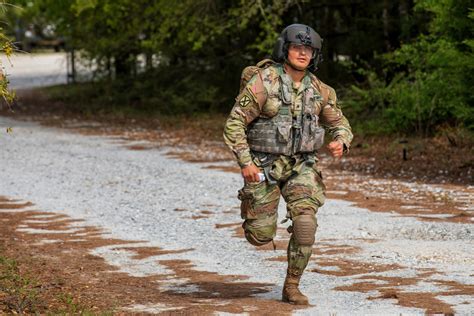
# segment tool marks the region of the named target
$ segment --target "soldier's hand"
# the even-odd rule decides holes
[[[344,145],[339,141],[331,141],[333,142],[329,143],[327,147],[333,157],[338,158],[342,157],[343,153]]]
[[[243,177],[247,183],[254,182],[259,182],[260,180],[258,173],[260,172],[260,170],[255,164],[251,163],[250,165],[246,166],[241,169],[241,173]]]

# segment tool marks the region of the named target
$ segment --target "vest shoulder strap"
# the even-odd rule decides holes
[[[320,93],[323,100],[323,108],[327,104],[329,100],[329,96],[331,91],[331,88],[327,85],[323,83],[320,79],[315,76],[312,76],[312,82]]]

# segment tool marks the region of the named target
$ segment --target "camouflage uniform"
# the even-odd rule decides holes
[[[296,154],[294,155],[279,155],[273,158],[266,174],[274,180],[257,183],[246,183],[239,193],[241,204],[241,214],[244,221],[243,226],[247,240],[251,243],[258,246],[272,241],[276,234],[277,226],[277,211],[281,193],[287,204],[287,218],[292,219],[293,225],[288,229],[291,234],[297,222],[299,229],[310,230],[302,237],[291,235],[288,250],[288,273],[300,276],[306,267],[312,252],[312,247],[316,230],[316,212],[325,202],[325,187],[322,181],[321,173],[317,169],[314,155]],[[260,71],[250,79],[248,83],[236,99],[236,102],[227,120],[224,131],[224,140],[234,153],[240,166],[244,167],[252,162],[261,169],[267,156],[251,151],[248,142],[247,131],[252,122],[258,118],[271,118],[279,113],[278,103],[280,84],[279,78],[284,72],[282,64],[274,64]],[[312,104],[314,112],[319,116],[320,123],[333,138],[343,143],[347,152],[352,138],[350,125],[338,106],[335,91],[307,71],[299,87],[292,86],[290,112],[295,117],[301,114],[304,91],[311,87],[320,93]],[[327,103],[323,101],[322,95],[326,96]]]

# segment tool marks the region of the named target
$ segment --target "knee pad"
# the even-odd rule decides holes
[[[249,231],[245,231],[245,236],[248,242],[253,245],[256,246],[262,246],[272,241],[272,239],[264,238],[258,238],[256,235]]]
[[[317,225],[315,217],[311,215],[298,215],[293,220],[293,233],[296,240],[299,245],[304,246],[312,246],[315,241],[315,236]]]
[[[255,246],[261,246],[266,244],[272,241],[276,231],[276,226],[272,224],[266,225],[254,225],[256,224],[254,220],[246,220],[242,226],[244,230],[244,234],[248,242]]]

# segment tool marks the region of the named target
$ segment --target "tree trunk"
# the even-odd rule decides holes
[[[126,77],[131,75],[131,71],[132,69],[130,61],[130,54],[126,53],[119,53],[118,55],[114,56],[114,60],[115,76],[117,78],[122,77]]]
[[[383,34],[384,38],[385,48],[386,52],[391,50],[390,35],[390,31],[389,33],[390,27],[390,17],[389,13],[390,5],[390,1],[386,0],[384,0],[383,5],[382,15],[383,25]]]
[[[145,55],[145,67],[146,71],[149,71],[153,69],[153,56],[152,52],[146,52]]]
[[[322,77],[327,78],[329,73],[329,65],[332,60],[332,52],[329,36],[331,34],[330,17],[330,11],[329,6],[325,5],[323,9],[324,15],[323,15],[321,31],[321,35],[323,39],[326,38],[326,39],[323,43],[323,48],[322,46],[323,54],[323,58],[325,62],[322,63],[319,68],[318,75]]]

